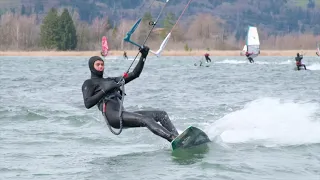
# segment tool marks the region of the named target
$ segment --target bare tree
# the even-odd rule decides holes
[[[222,21],[218,18],[211,16],[213,15],[207,14],[200,14],[195,17],[195,18],[191,23],[187,32],[188,36],[187,40],[192,40],[196,46],[200,46],[200,48],[213,48],[220,45],[220,44],[223,40],[224,35],[224,31],[222,27],[223,21]]]
[[[228,32],[225,26],[225,22],[218,18],[209,14],[199,14],[188,21],[183,21],[172,30],[172,34],[166,50],[183,50],[186,45],[195,50],[203,50],[207,49],[226,50],[241,49],[245,43],[245,39],[236,40],[234,32]],[[109,48],[113,50],[125,50],[136,49],[137,47],[123,41],[123,39],[134,24],[136,20],[129,20],[122,18],[120,22],[110,25],[107,17],[97,18],[90,24],[80,20],[78,12],[71,11],[73,20],[77,29],[78,41],[78,45],[77,50],[100,50],[101,46],[101,40],[102,36],[107,36],[108,40]],[[23,16],[9,12],[2,15],[0,19],[0,50],[39,50],[40,30],[40,25],[37,23],[38,19],[37,15]],[[310,32],[303,32],[301,26],[299,34],[290,33],[279,35],[270,35],[270,29],[260,24],[258,27],[261,46],[261,50],[284,50],[293,49],[298,50],[315,49],[316,43],[320,38],[314,35]],[[147,44],[152,49],[157,49],[164,38],[161,32],[162,27],[157,26],[151,34]],[[131,38],[134,41],[141,43],[145,38],[149,32],[150,28],[148,24],[149,21],[145,21],[144,24],[141,24]]]

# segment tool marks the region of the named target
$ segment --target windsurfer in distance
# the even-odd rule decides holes
[[[103,50],[100,52],[101,56],[105,57],[107,55],[105,55]]]
[[[128,60],[128,57],[126,51],[124,51],[123,56],[124,58]]]
[[[205,56],[205,60],[208,62],[206,63],[211,62],[211,60],[208,53],[207,53],[203,56]]]
[[[304,63],[303,65],[302,62],[301,62],[303,58],[303,55],[300,55],[298,52],[297,55],[295,58],[296,62],[297,70],[300,70],[300,67],[303,66],[306,71],[306,67]]]
[[[104,68],[104,61],[98,56],[94,56],[90,58],[88,63],[91,74],[91,78],[84,81],[82,89],[84,104],[87,109],[91,108],[96,105],[98,108],[104,115],[110,126],[119,129],[120,127],[120,117],[122,120],[122,124],[124,128],[146,127],[155,134],[171,142],[174,138],[178,136],[178,133],[168,116],[167,112],[159,110],[148,110],[131,112],[124,110],[122,111],[123,108],[121,100],[124,96],[122,92],[121,86],[130,82],[139,77],[143,69],[149,50],[148,46],[144,46],[140,51],[141,55],[139,60],[133,71],[129,73],[125,73],[124,76],[103,78]]]
[[[254,61],[252,57],[249,56],[253,54],[254,53],[249,53],[248,50],[245,54],[248,59],[250,63],[254,63]]]

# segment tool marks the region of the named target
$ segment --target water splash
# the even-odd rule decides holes
[[[261,61],[261,59],[257,60],[255,60],[254,64],[266,65],[269,64],[276,64],[283,65],[292,64],[293,62],[293,61],[289,59],[285,61],[275,60],[277,61]],[[218,61],[214,63],[223,64],[250,64],[248,60],[236,60],[230,59],[226,59],[222,61]]]
[[[297,145],[315,143],[320,143],[320,137],[318,134],[320,127],[320,121],[314,118],[319,110],[319,104],[315,103],[282,102],[281,100],[272,98],[263,98],[251,102],[245,105],[243,109],[236,111],[225,116],[214,123],[214,126],[208,129],[210,138],[219,136],[224,143],[255,143],[267,146],[282,145]]]
[[[231,60],[227,59],[219,62],[215,62],[217,63],[222,64],[241,64],[248,63],[248,61],[240,60]]]
[[[320,64],[318,63],[314,64],[313,64],[309,66],[307,66],[307,69],[312,70],[320,70]]]

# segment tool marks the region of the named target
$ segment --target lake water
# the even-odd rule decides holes
[[[250,180],[264,179],[277,180],[320,180],[320,59],[315,57],[305,57],[303,61],[310,70],[294,71],[294,57],[258,57],[252,65],[243,57],[211,57],[213,61],[210,67],[193,66],[200,57],[151,57],[147,59],[144,70],[139,78],[126,85],[125,108],[131,111],[154,108],[167,111],[173,122],[180,132],[191,124],[204,130],[213,142],[209,146],[209,152],[182,157],[172,155],[170,144],[165,140],[153,134],[146,128],[126,129],[118,136],[113,135],[108,129],[101,115],[96,107],[88,110],[84,107],[81,89],[82,83],[91,76],[88,67],[88,57],[0,57],[0,154],[0,179],[46,180],[53,179],[75,179],[80,180],[113,179],[148,180],[152,179],[167,180],[181,179]],[[105,75],[115,76],[122,75],[127,69],[132,61],[125,61],[118,57],[108,57],[105,63],[106,67]]]

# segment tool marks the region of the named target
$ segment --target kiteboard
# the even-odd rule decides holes
[[[207,135],[207,134],[202,131],[202,130],[198,128],[193,126],[190,126],[186,129],[178,136],[171,142],[172,150],[173,151],[179,149],[185,149],[197,146],[211,142],[211,141]]]
[[[245,56],[247,51],[250,54],[249,57],[253,58],[257,57],[260,53],[260,42],[258,33],[257,28],[258,27],[249,26],[246,38],[246,43],[243,48],[241,52],[240,51],[240,55]]]

